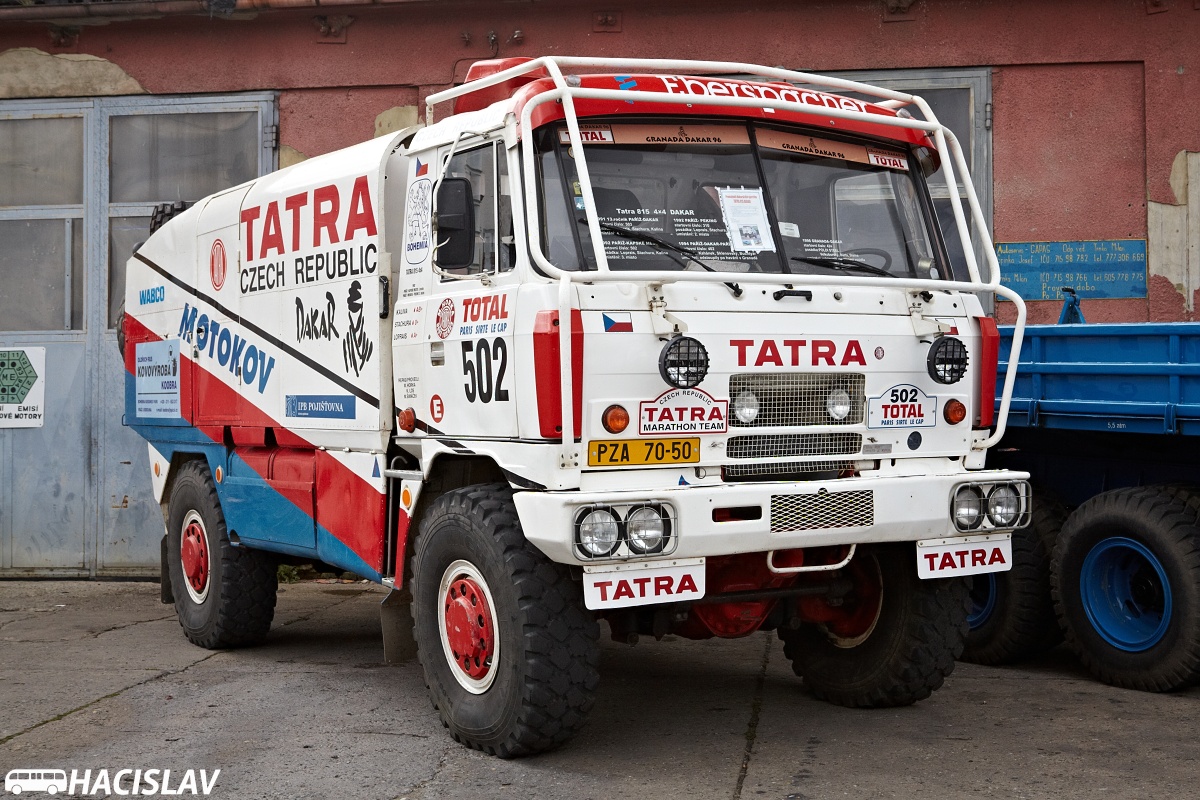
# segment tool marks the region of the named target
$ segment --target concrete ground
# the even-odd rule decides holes
[[[1117,690],[1089,679],[1062,648],[1022,668],[992,669],[963,663],[935,696],[910,708],[860,712],[813,700],[792,673],[773,634],[734,641],[645,641],[633,648],[604,641],[599,700],[583,733],[556,753],[506,762],[463,749],[447,736],[431,706],[416,662],[385,667],[377,612],[384,590],[365,584],[300,583],[282,587],[274,627],[264,647],[211,653],[186,642],[170,607],[159,604],[156,583],[0,582],[0,777],[13,768],[122,769],[221,770],[212,798],[518,798],[787,798],[1177,798],[1195,796],[1200,770],[1195,754],[1200,688],[1168,696]]]

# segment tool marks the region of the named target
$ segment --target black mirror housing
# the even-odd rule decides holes
[[[439,242],[436,253],[436,265],[443,269],[457,269],[471,266],[474,260],[475,238],[475,212],[471,182],[466,178],[448,177],[441,180],[436,199],[436,223]]]

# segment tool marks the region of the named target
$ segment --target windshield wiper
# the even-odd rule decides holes
[[[791,260],[842,271],[857,270],[877,275],[894,278],[898,276],[884,269],[859,261],[850,258],[838,257],[792,256]]]
[[[667,250],[686,256],[707,271],[714,273],[720,272],[704,262],[695,251],[651,234],[602,222],[598,225],[603,230],[629,239],[657,245]],[[723,282],[731,291],[734,297],[740,297],[743,291],[737,283],[731,282]],[[673,259],[682,266],[686,269],[686,264],[678,259]],[[586,224],[587,220],[580,217],[577,222]]]

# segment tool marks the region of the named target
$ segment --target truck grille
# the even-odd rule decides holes
[[[750,391],[758,398],[760,412],[750,424],[742,422],[731,413],[729,423],[732,427],[756,427],[861,424],[864,418],[865,396],[865,374],[800,373],[780,374],[743,373],[730,375],[729,396],[733,402],[742,391]],[[826,401],[834,389],[843,389],[851,399],[851,411],[843,420],[834,420],[826,410]]]
[[[821,477],[836,477],[836,474],[852,468],[852,463],[848,461],[810,461],[806,462],[771,462],[765,463],[731,464],[721,467],[724,481],[787,480],[811,480]]]
[[[775,532],[869,526],[874,524],[873,492],[868,490],[843,492],[820,492],[813,494],[772,496],[771,504],[770,531]]]
[[[819,433],[810,434],[734,436],[727,441],[727,457],[733,459],[794,458],[799,457],[859,454],[862,446],[862,435],[858,433]]]

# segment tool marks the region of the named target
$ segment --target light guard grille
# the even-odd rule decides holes
[[[874,524],[873,492],[869,490],[859,490],[846,492],[822,492],[811,494],[771,496],[770,532],[781,532],[869,526]]]
[[[773,374],[741,373],[730,375],[729,396],[732,402],[741,391],[750,390],[758,397],[760,408],[757,417],[750,424],[744,423],[731,413],[729,423],[731,427],[754,427],[832,425],[854,425],[863,423],[865,403],[865,374],[795,373]],[[842,421],[832,418],[826,409],[826,402],[831,391],[839,388],[845,390],[851,400],[850,412]]]
[[[862,435],[858,433],[821,433],[813,434],[738,436],[731,437],[727,442],[727,457],[733,459],[793,458],[801,457],[858,454],[862,447]]]

